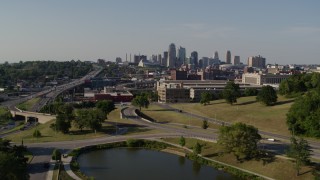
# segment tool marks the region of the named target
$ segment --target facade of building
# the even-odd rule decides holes
[[[127,102],[131,102],[133,98],[133,95],[131,93],[127,92],[116,92],[112,93],[104,93],[94,94],[94,101],[103,100],[110,100],[114,102],[114,103]]]
[[[193,51],[192,53],[191,51],[191,57],[190,55],[191,61],[190,65],[191,64],[194,64],[196,68],[197,66],[198,68],[198,55],[197,51]]]
[[[266,74],[250,73],[246,73],[242,75],[242,83],[245,83],[258,85],[275,84],[280,84],[281,82],[291,76],[289,75],[282,75]]]
[[[177,67],[180,67],[181,65],[186,63],[186,49],[180,46],[178,49],[178,55],[177,59],[178,59],[177,63]]]
[[[134,55],[134,63],[137,64],[142,60],[145,61],[147,61],[147,56],[143,55]]]
[[[171,68],[175,68],[176,58],[176,49],[175,44],[171,43],[169,46],[168,53],[167,63],[167,67]]]
[[[174,80],[187,80],[188,76],[187,75],[187,71],[172,70],[171,71],[171,79]]]
[[[180,102],[190,102],[190,91],[188,88],[184,88],[183,86],[183,82],[182,84],[171,83],[173,84],[167,83],[163,84],[157,83],[157,90],[160,102],[167,102],[171,103]]]
[[[213,59],[219,60],[219,56],[217,51],[215,51]]]
[[[266,67],[266,58],[263,58],[263,57],[259,55],[260,56],[252,56],[248,58],[248,63],[247,63],[249,67],[264,68]]]
[[[157,84],[157,89],[159,97],[159,101],[162,102],[188,102],[192,101],[196,102],[200,101],[201,95],[201,93],[208,91],[216,95],[217,95],[223,91],[228,81],[222,80],[209,80],[205,81],[197,80],[179,80],[175,81],[171,80],[173,81],[158,81]],[[241,93],[242,92],[247,88],[254,88],[261,89],[261,85],[254,85],[242,83],[238,83],[240,88]]]
[[[167,63],[168,55],[168,51],[164,51],[163,53],[163,57],[161,63],[161,65],[168,67]]]
[[[227,64],[231,64],[231,52],[228,50],[226,54],[226,62]]]
[[[234,56],[233,61],[233,65],[240,65],[240,56]]]

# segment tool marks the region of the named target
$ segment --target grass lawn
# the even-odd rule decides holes
[[[219,155],[223,150],[221,146],[216,143],[206,142],[199,140],[186,138],[186,147],[192,148],[197,141],[202,145],[202,155],[212,159],[216,160],[235,166],[255,172],[275,179],[292,180],[298,180],[315,179],[311,171],[311,167],[304,166],[300,172],[304,174],[297,177],[296,172],[294,167],[294,163],[289,160],[284,159],[275,157],[269,162],[264,162],[261,160],[255,160],[245,161],[241,163],[237,161],[235,157],[231,154],[227,154]],[[179,138],[166,138],[162,140],[172,143],[179,144]]]
[[[27,111],[31,110],[31,109],[34,105],[40,101],[40,99],[38,96],[37,98],[33,98],[18,105],[17,104],[17,108],[21,109],[22,110]]]
[[[142,113],[143,113],[152,118],[157,122],[160,123],[175,123],[188,125],[201,127],[202,125],[202,119],[201,119],[190,117],[182,113],[163,108],[155,104],[151,104],[148,109],[142,109]],[[209,123],[209,127],[211,128],[215,128],[219,127],[218,125],[211,123]]]
[[[7,136],[6,138],[11,140],[14,142],[21,142],[22,140],[26,143],[44,142],[57,141],[79,140],[84,139],[95,138],[105,136],[115,132],[115,127],[114,129],[112,125],[104,123],[101,131],[96,133],[96,134],[90,130],[85,128],[82,132],[78,129],[73,126],[70,131],[70,134],[64,134],[60,132],[55,132],[52,128],[51,130],[50,125],[56,121],[52,120],[44,124],[40,124],[35,128],[29,130],[21,131],[20,133]],[[108,119],[106,122],[110,120],[110,121],[115,119],[114,118],[120,117],[120,110],[116,109],[109,114]],[[38,129],[41,133],[42,137],[38,138],[34,138],[32,135],[35,129]]]
[[[242,97],[238,99],[238,103],[231,105],[226,103],[224,99],[212,101],[209,105],[204,106],[199,103],[190,103],[170,104],[170,106],[183,110],[183,111],[192,113],[207,117],[214,118],[234,123],[235,122],[241,122],[252,125],[258,128],[258,129],[284,135],[290,135],[286,123],[286,114],[293,103],[293,99],[288,99],[281,96],[278,97],[278,103],[273,106],[265,106],[260,103],[255,101],[255,95],[250,97]]]

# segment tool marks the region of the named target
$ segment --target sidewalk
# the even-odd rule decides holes
[[[72,160],[72,157],[70,156],[65,157],[67,158],[62,157],[62,160],[64,167],[65,170],[70,177],[76,180],[82,180],[75,174],[74,173],[71,169],[70,164]]]

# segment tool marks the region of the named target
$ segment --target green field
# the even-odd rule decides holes
[[[40,100],[39,96],[38,98],[33,98],[18,105],[17,104],[17,108],[19,108],[21,110],[27,111],[31,110],[31,109],[34,105],[40,101]]]
[[[250,97],[242,97],[238,99],[238,103],[231,105],[226,103],[225,100],[217,100],[213,101],[208,105],[204,106],[199,103],[188,103],[170,104],[172,107],[183,110],[184,112],[188,112],[199,115],[207,117],[214,118],[225,121],[234,123],[237,122],[241,122],[252,125],[256,127],[261,130],[284,135],[290,135],[289,131],[286,124],[286,114],[293,102],[293,99],[287,99],[281,96],[278,97],[278,103],[273,106],[265,106],[260,103],[255,101],[255,95]]]
[[[202,125],[202,119],[194,118],[184,114],[185,113],[180,113],[176,111],[173,111],[169,109],[165,109],[155,104],[151,104],[148,108],[149,109],[143,109],[142,112],[143,113],[154,119],[156,122],[161,123],[173,123],[184,124],[187,126],[194,126],[201,127]],[[219,126],[218,125],[210,123],[209,122],[209,127],[212,128],[216,128]]]
[[[241,162],[237,162],[236,158],[231,154],[221,154],[223,151],[222,147],[216,143],[206,142],[199,140],[186,138],[186,147],[191,149],[197,141],[202,145],[202,155],[209,158],[222,162],[241,168],[255,172],[275,179],[286,180],[309,180],[315,179],[311,171],[311,167],[306,166],[302,167],[301,171],[302,175],[296,177],[296,172],[294,167],[294,163],[289,160],[276,157],[269,159],[269,162],[261,160],[253,160]],[[179,138],[166,138],[162,140],[172,143],[179,144]]]

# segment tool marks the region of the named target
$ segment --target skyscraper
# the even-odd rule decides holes
[[[163,56],[163,58],[161,62],[161,65],[168,67],[167,61],[168,57],[168,51],[164,51]]]
[[[219,58],[218,53],[219,52],[215,51],[213,59],[218,60]]]
[[[233,65],[239,65],[240,63],[240,56],[234,56],[233,61]]]
[[[191,54],[191,64],[194,64],[196,68],[197,66],[198,68],[198,55],[197,51],[193,51]]]
[[[178,49],[178,59],[177,66],[180,67],[181,65],[186,63],[186,49],[180,46]]]
[[[228,49],[226,56],[226,62],[227,64],[231,64],[231,53]]]
[[[175,44],[171,43],[169,46],[168,52],[167,67],[171,68],[175,68],[176,56],[176,51]]]

